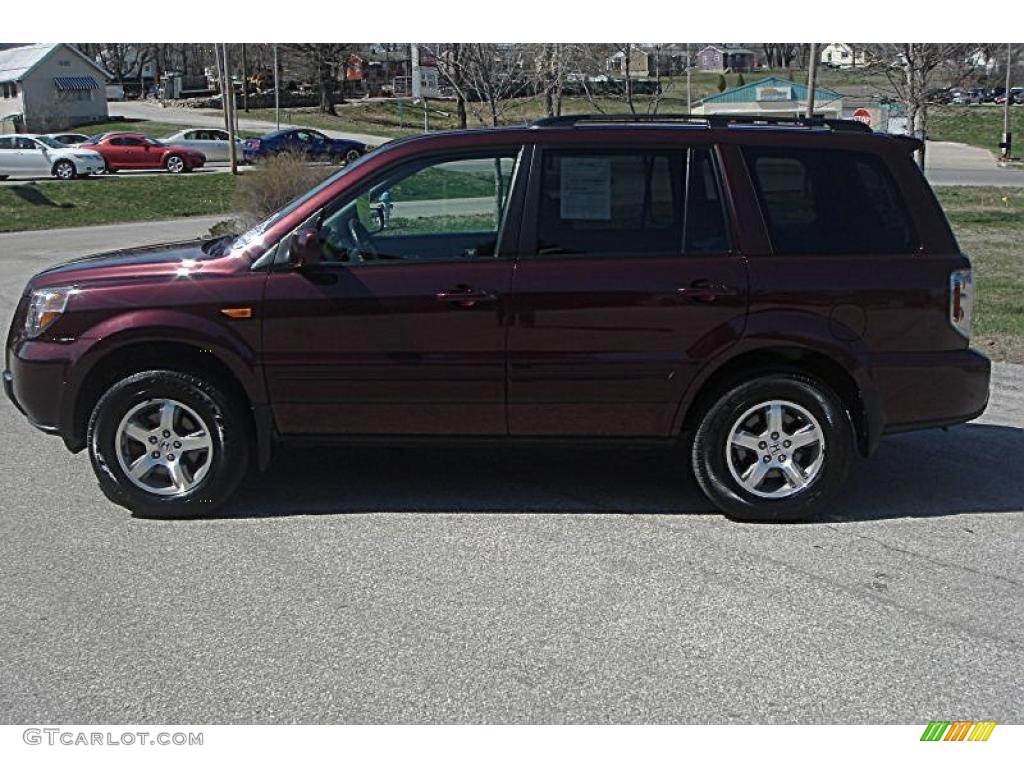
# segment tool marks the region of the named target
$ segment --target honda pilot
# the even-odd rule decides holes
[[[231,497],[250,467],[267,468],[274,451],[298,440],[484,439],[488,441],[651,441],[683,447],[679,473],[691,471],[712,505],[737,519],[777,521],[810,518],[840,489],[855,455],[871,456],[888,433],[958,424],[981,415],[989,395],[989,360],[969,348],[973,293],[971,266],[913,158],[914,139],[877,134],[858,122],[814,119],[600,115],[546,119],[531,126],[435,133],[391,142],[347,166],[241,235],[100,254],[47,269],[31,279],[16,310],[7,344],[4,382],[8,395],[33,425],[61,437],[71,451],[87,450],[104,494],[143,517],[203,516]]]

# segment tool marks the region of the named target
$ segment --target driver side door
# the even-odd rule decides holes
[[[321,243],[321,263],[299,268],[279,265],[268,277],[264,303],[264,369],[277,427],[282,434],[507,435],[505,392],[506,309],[512,274],[513,233],[502,223],[517,220],[518,190],[513,188],[520,147],[487,152],[452,153],[433,159],[420,159],[383,171],[360,188],[345,192],[314,218]]]

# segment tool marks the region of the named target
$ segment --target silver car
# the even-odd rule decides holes
[[[160,140],[165,143],[194,149],[204,154],[208,162],[226,162],[230,160],[229,151],[229,133],[223,129],[206,128],[186,129]],[[242,159],[242,140],[236,137],[236,157],[240,163]]]

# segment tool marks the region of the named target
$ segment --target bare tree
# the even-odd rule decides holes
[[[981,47],[976,44],[950,43],[895,43],[869,45],[866,52],[872,67],[885,73],[898,99],[906,110],[908,130],[911,134],[922,139],[927,138],[928,108],[928,95],[938,75],[942,74],[950,81],[957,81],[974,68],[971,58]],[[925,163],[925,149],[923,143],[917,157],[918,164],[923,170]]]
[[[336,89],[339,73],[344,77],[349,57],[358,44],[348,43],[291,43],[280,46],[288,64],[307,75],[317,84],[320,100],[320,111],[327,114],[336,115],[335,103],[345,103],[344,94],[338,95]]]
[[[503,116],[513,102],[514,98],[525,94],[528,81],[525,46],[515,45],[486,44],[462,44],[457,60],[449,58],[448,63],[455,71],[455,78],[445,78],[458,83],[467,105],[480,123],[498,127]]]
[[[456,110],[459,127],[464,128],[468,127],[467,111],[467,85],[463,68],[463,55],[465,44],[459,43],[437,44],[424,46],[436,59],[439,77],[448,84],[455,96],[456,102]]]

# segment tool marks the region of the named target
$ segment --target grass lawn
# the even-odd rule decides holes
[[[1003,128],[1003,108],[999,105],[932,105],[928,111],[928,134],[930,139],[938,141],[953,141],[988,149],[997,155],[1000,151],[998,147]],[[1024,105],[1013,105],[1010,109],[1010,128],[1017,138],[1024,129]],[[1014,157],[1021,157],[1021,148],[1018,139],[1015,143]]]
[[[939,187],[936,191],[946,211],[962,249],[972,259],[976,300],[973,328],[973,345],[993,359],[1024,363],[1024,249],[1024,189],[969,187]]]
[[[224,172],[181,176],[170,175],[109,179],[83,179],[70,182],[46,181],[0,186],[0,232],[19,231],[221,214],[231,210],[235,183],[235,178]]]

